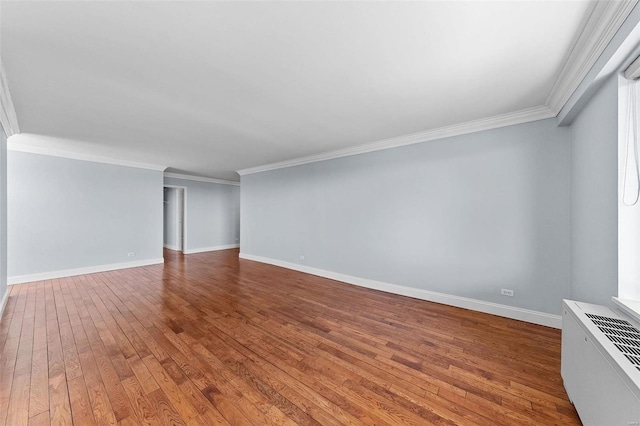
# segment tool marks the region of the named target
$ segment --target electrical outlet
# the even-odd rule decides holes
[[[501,291],[501,295],[513,297],[514,295],[514,290],[510,289],[506,289],[502,288]]]
[[[129,257],[133,257],[135,256],[135,252],[131,252],[126,255]]]
[[[299,258],[300,260],[304,261],[305,260],[305,256],[304,255],[300,255]]]

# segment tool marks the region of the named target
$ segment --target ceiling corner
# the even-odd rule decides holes
[[[557,115],[602,53],[638,2],[638,0],[624,0],[622,1],[597,1],[591,11],[589,17],[587,18],[580,34],[546,101],[546,105]]]

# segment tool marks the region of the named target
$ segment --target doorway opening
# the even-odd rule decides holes
[[[186,187],[173,186],[169,185],[164,185],[163,208],[163,247],[171,250],[183,252],[186,250]]]

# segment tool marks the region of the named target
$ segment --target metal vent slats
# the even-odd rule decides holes
[[[612,342],[617,343],[624,345],[640,348],[640,341],[636,340],[628,339],[623,337],[607,335],[607,336]]]
[[[640,371],[640,331],[627,321],[620,319],[586,313],[586,315],[605,335],[626,358]]]
[[[630,362],[636,366],[640,366],[640,357],[636,357],[628,354],[625,354],[625,355]]]
[[[604,333],[608,335],[612,335],[626,337],[631,339],[640,340],[640,332],[638,333],[629,332],[622,330],[615,329],[599,326],[597,327]]]
[[[625,320],[614,318],[606,317],[598,315],[587,313],[586,312],[586,316],[593,320],[593,319],[606,321],[607,322],[615,323],[625,325],[631,325],[630,323]]]
[[[640,356],[640,348],[636,348],[628,346],[616,344],[614,345],[622,352],[626,354],[630,354],[638,356]]]
[[[614,327],[617,329],[632,332],[638,332],[638,330],[634,327],[630,325],[628,326],[615,323],[611,323],[592,319],[593,323],[599,326],[610,327]]]

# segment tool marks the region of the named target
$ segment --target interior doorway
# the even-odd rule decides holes
[[[163,208],[163,246],[167,249],[184,252],[186,248],[186,188],[177,186],[164,185]]]

